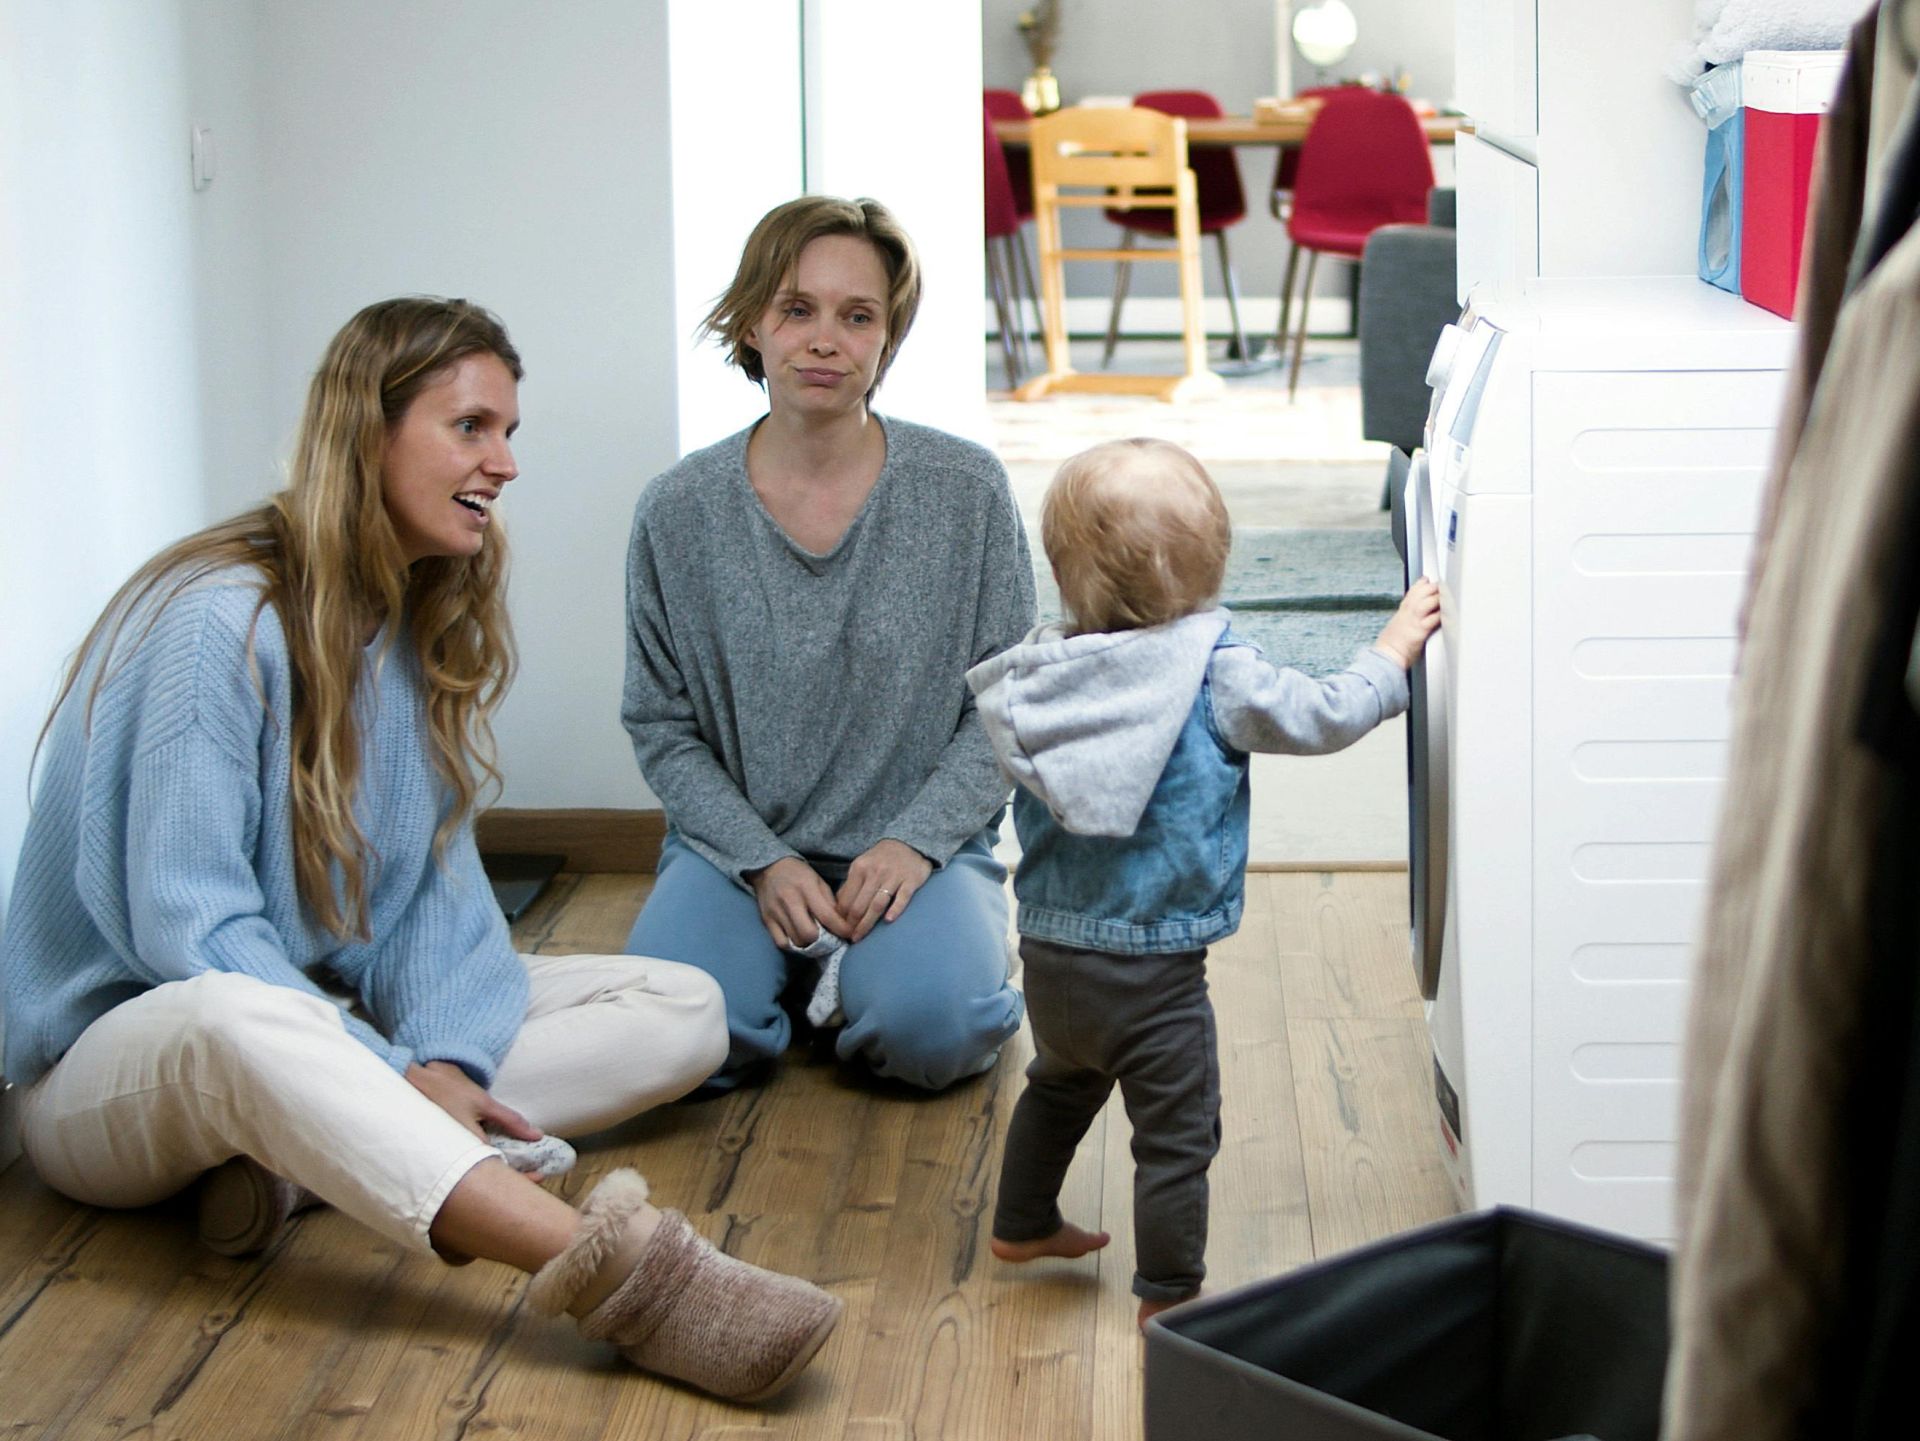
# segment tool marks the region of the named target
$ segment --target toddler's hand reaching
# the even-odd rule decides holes
[[[1374,643],[1374,648],[1385,654],[1405,669],[1410,669],[1423,650],[1431,634],[1440,624],[1440,600],[1438,588],[1433,581],[1423,578],[1414,583]]]

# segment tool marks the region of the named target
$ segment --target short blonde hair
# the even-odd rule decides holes
[[[1231,525],[1223,497],[1203,466],[1185,449],[1160,439],[1138,438],[1101,444],[1071,457],[1059,468],[1042,505],[1042,541],[1057,581],[1071,630],[1076,633],[1126,630],[1161,624],[1205,609],[1220,593],[1231,543]]]
[[[801,252],[816,239],[849,234],[872,244],[887,274],[885,338],[870,397],[877,391],[915,318],[921,295],[920,271],[914,244],[889,210],[877,200],[811,195],[786,202],[764,215],[748,238],[735,277],[702,322],[700,333],[718,338],[729,360],[757,384],[765,385],[766,375],[761,355],[748,339],[798,264]]]

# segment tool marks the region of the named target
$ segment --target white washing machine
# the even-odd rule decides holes
[[[1414,678],[1412,830],[1413,960],[1427,998],[1441,1139],[1463,1205],[1517,1204],[1654,1241],[1670,1239],[1680,1049],[1688,977],[1726,761],[1736,619],[1793,334],[1788,323],[1691,278],[1535,280],[1514,295],[1476,295],[1436,352],[1426,451],[1415,457],[1405,491],[1409,567],[1440,582],[1443,624]]]

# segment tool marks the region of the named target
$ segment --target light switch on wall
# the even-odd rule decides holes
[[[214,136],[211,128],[202,124],[193,124],[190,144],[192,184],[195,191],[206,190],[213,181],[215,173],[215,155]]]

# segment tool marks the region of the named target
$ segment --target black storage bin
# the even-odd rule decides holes
[[[1666,1255],[1653,1247],[1523,1211],[1501,1208],[1455,1218],[1314,1264],[1284,1277],[1199,1300],[1153,1319],[1146,1330],[1146,1441],[1544,1441],[1589,1435],[1603,1441],[1656,1441],[1667,1346]]]

